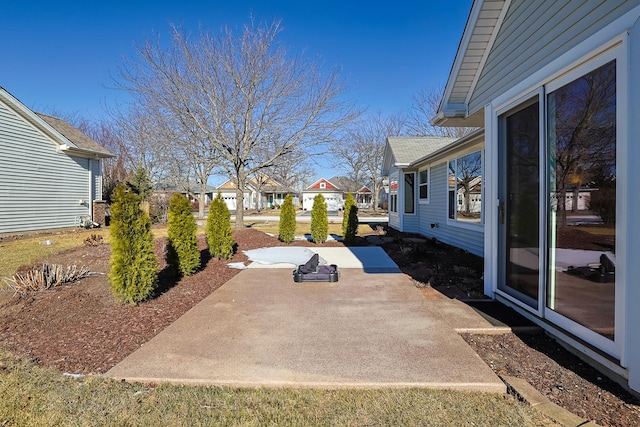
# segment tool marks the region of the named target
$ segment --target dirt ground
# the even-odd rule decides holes
[[[161,272],[160,290],[155,298],[135,306],[121,305],[114,300],[107,280],[110,252],[109,245],[85,246],[51,256],[41,262],[89,267],[94,274],[75,283],[24,297],[12,297],[6,288],[0,298],[0,346],[12,352],[64,372],[86,374],[102,374],[141,346],[188,310],[239,272],[226,266],[228,262],[248,261],[241,250],[282,245],[276,238],[250,228],[233,231],[239,250],[230,261],[208,259],[204,240],[199,241],[205,266],[197,273],[180,281]],[[566,351],[546,335],[507,335],[464,335],[465,339],[495,372],[523,378],[552,401],[581,417],[605,426],[625,426],[640,425],[640,403],[603,375]],[[431,286],[452,298],[479,297],[482,280],[482,259],[444,244],[414,237],[397,235],[375,236],[360,240],[360,244],[375,243],[383,247],[417,286]],[[156,255],[161,259],[165,241],[160,239],[156,241]],[[312,242],[298,241],[294,245],[313,246]],[[326,242],[326,246],[341,246],[340,242]]]

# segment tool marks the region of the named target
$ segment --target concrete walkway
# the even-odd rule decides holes
[[[257,387],[266,386],[319,387],[429,387],[505,393],[505,385],[455,331],[439,310],[446,308],[447,315],[465,319],[465,325],[491,326],[462,303],[424,297],[421,293],[380,248],[314,248],[327,262],[340,265],[340,281],[335,283],[295,283],[292,278],[293,265],[283,264],[261,268],[255,264],[241,272],[139,349],[105,374],[118,380]]]

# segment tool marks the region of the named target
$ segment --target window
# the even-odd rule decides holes
[[[404,213],[411,214],[415,213],[415,193],[414,189],[415,185],[415,173],[404,173]]]
[[[429,196],[429,182],[430,170],[426,169],[419,172],[418,176],[419,190],[419,202],[428,202]]]
[[[325,182],[321,182],[320,184],[320,188],[323,189],[327,188],[326,187],[326,183]]]
[[[449,161],[448,168],[448,219],[453,220],[478,224],[482,223],[482,155],[480,150]]]
[[[390,177],[389,188],[389,211],[393,213],[397,213],[397,205],[398,179],[396,173]]]

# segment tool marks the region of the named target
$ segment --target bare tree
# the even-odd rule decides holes
[[[192,39],[173,26],[171,47],[165,49],[158,39],[138,48],[139,59],[129,62],[120,69],[121,86],[131,92],[137,104],[154,106],[164,120],[169,121],[181,137],[171,141],[198,163],[206,152],[210,158],[217,158],[218,162],[237,183],[236,227],[243,227],[244,192],[249,179],[259,170],[284,164],[291,159],[287,155],[333,140],[336,130],[353,118],[353,110],[338,99],[345,89],[336,71],[324,76],[318,64],[288,55],[287,51],[278,44],[276,39],[281,30],[279,22],[256,27],[252,22],[238,37],[228,28],[216,36],[203,31],[197,39]],[[200,145],[192,154],[187,147],[194,144]],[[256,155],[259,150],[271,156]]]
[[[454,138],[460,138],[477,129],[470,127],[440,127],[431,125],[430,120],[436,115],[444,89],[430,88],[432,89],[423,89],[417,92],[413,97],[413,101],[408,113],[407,122],[407,130],[409,135],[414,136],[434,136]]]
[[[379,194],[383,184],[381,172],[385,145],[388,137],[402,135],[404,131],[405,118],[399,115],[387,116],[378,114],[360,121],[350,128],[345,135],[341,144],[332,147],[332,152],[337,165],[342,165],[350,178],[362,185],[371,185],[374,196],[373,210],[377,209],[379,202]]]

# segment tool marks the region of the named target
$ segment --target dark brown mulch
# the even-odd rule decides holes
[[[601,426],[640,426],[640,402],[619,385],[562,347],[552,338],[544,334],[529,334],[479,335],[463,334],[464,339],[497,374],[517,377],[525,380],[552,402],[587,420],[594,421]]]
[[[239,250],[230,261],[207,260],[204,241],[199,242],[206,265],[196,275],[177,281],[162,273],[162,293],[153,299],[135,306],[122,305],[116,302],[109,288],[106,275],[109,269],[109,245],[86,246],[55,255],[43,261],[68,265],[87,265],[92,271],[102,273],[59,288],[22,298],[0,298],[4,303],[0,304],[0,347],[37,361],[43,365],[73,373],[103,373],[145,343],[188,310],[240,271],[227,267],[228,262],[247,261],[241,250],[282,245],[277,239],[256,230],[245,229],[233,231]],[[639,425],[638,402],[603,375],[564,350],[554,341],[544,335],[508,335],[465,335],[465,339],[496,372],[520,377],[528,381],[548,398],[576,414],[604,425],[620,426]],[[420,244],[402,240],[404,236],[393,236],[383,247],[417,285],[424,286],[428,283],[445,292],[458,289],[453,295],[477,292],[482,272],[482,259],[438,242],[427,240]],[[507,313],[502,313],[499,307],[485,308],[485,314],[506,324],[517,322]],[[165,241],[156,241],[156,253],[160,259]],[[293,245],[314,246],[306,241],[296,241]],[[337,242],[326,242],[325,246],[342,246]],[[359,244],[366,244],[365,239],[359,239]]]

